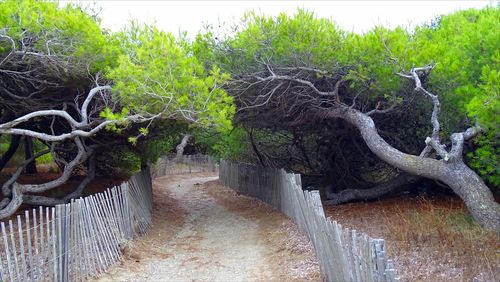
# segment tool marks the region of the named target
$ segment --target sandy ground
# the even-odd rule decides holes
[[[154,226],[148,234],[130,244],[125,251],[125,259],[122,264],[113,267],[96,281],[286,281],[321,280],[317,263],[311,245],[306,238],[287,218],[260,202],[237,194],[233,191],[218,184],[217,177],[209,174],[194,174],[167,176],[156,180],[154,191],[155,201]]]

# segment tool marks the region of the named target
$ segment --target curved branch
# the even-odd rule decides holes
[[[9,129],[13,129],[16,126],[31,119],[38,117],[54,116],[58,116],[63,118],[70,123],[71,127],[75,128],[79,127],[80,123],[75,120],[68,112],[60,110],[41,110],[43,111],[38,111],[30,113],[15,119],[9,122],[4,123],[0,125],[0,133],[5,133],[12,134],[8,132]]]
[[[88,171],[86,176],[75,190],[71,193],[65,196],[63,199],[66,202],[72,199],[79,197],[83,194],[83,192],[86,187],[95,177],[96,156],[92,151],[90,158],[89,157]]]
[[[415,91],[420,92],[430,98],[433,104],[433,110],[431,116],[431,122],[433,126],[433,131],[431,137],[427,137],[425,141],[426,145],[434,149],[440,157],[447,161],[450,159],[450,154],[445,150],[445,146],[441,143],[439,133],[440,135],[440,129],[439,116],[441,107],[440,102],[438,96],[426,90],[422,85],[418,72],[430,72],[434,67],[434,65],[429,65],[424,67],[412,68],[410,71],[409,75],[402,75],[402,76],[413,79],[415,83]],[[426,147],[424,155],[430,154],[429,149]]]
[[[338,81],[334,90],[332,91],[322,91],[317,88],[312,82],[302,79],[286,75],[273,75],[263,78],[258,76],[254,76],[254,78],[258,80],[260,82],[265,82],[269,81],[282,80],[294,82],[307,86],[317,94],[321,96],[332,96],[337,98],[338,96],[338,88],[343,81],[341,80]]]
[[[86,187],[95,177],[95,154],[92,154],[89,160],[88,173],[87,175],[73,192],[68,194],[61,199],[36,195],[23,195],[23,203],[33,205],[52,206],[60,204],[66,204],[69,200],[82,196],[83,192]]]
[[[87,125],[88,123],[88,107],[91,101],[96,94],[106,90],[111,91],[111,87],[109,86],[99,86],[92,89],[91,89],[83,104],[82,103],[81,112],[81,124],[83,125]]]
[[[10,42],[11,46],[11,50],[9,54],[0,62],[0,66],[2,65],[9,60],[9,59],[14,53],[16,49],[15,41],[9,36],[1,34],[0,35],[0,39],[5,39]]]
[[[12,216],[23,202],[23,195],[20,191],[20,186],[16,183],[14,183],[12,191],[12,198],[5,206],[0,209],[0,219],[3,219]],[[2,199],[2,203],[4,202]]]
[[[17,180],[20,176],[23,171],[28,164],[37,158],[50,152],[52,151],[49,148],[38,153],[31,158],[24,161],[18,168],[8,181],[5,182],[2,187],[2,192],[4,197],[9,197],[11,193],[11,186],[15,184]]]
[[[412,176],[406,173],[403,173],[388,181],[367,189],[347,189],[336,193],[326,194],[328,200],[322,202],[325,204],[337,205],[353,201],[368,200],[373,200],[392,192],[393,192],[406,185],[411,184],[416,182],[421,178]]]
[[[184,150],[188,142],[191,137],[191,135],[187,134],[185,134],[182,139],[180,145],[179,143],[176,147],[176,156],[174,159],[174,161],[178,161],[182,158]]]
[[[49,182],[41,184],[25,184],[21,185],[21,191],[24,193],[38,193],[46,191],[65,183],[70,177],[73,170],[77,165],[86,160],[89,156],[88,152],[85,149],[83,142],[78,137],[74,141],[78,149],[78,152],[75,158],[64,167],[63,174],[58,178]]]

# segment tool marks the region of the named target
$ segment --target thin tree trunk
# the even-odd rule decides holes
[[[31,159],[34,155],[33,140],[30,136],[26,136],[25,135],[24,140],[24,141],[25,160]],[[37,172],[36,163],[36,159],[32,159],[34,160],[30,162],[26,165],[25,172],[27,174],[36,174]]]
[[[262,167],[266,167],[265,166],[263,159],[263,158],[256,145],[255,142],[253,135],[253,127],[251,130],[247,130],[247,132],[250,138],[252,148],[258,159]]]
[[[11,139],[8,150],[4,153],[0,159],[0,170],[1,172],[8,162],[9,162],[16,152],[19,146],[21,137],[20,135],[11,135]]]
[[[23,195],[23,203],[31,205],[44,206],[52,206],[60,204],[64,204],[68,202],[72,199],[77,198],[82,196],[84,191],[87,186],[95,177],[95,168],[96,156],[93,152],[89,158],[88,163],[88,169],[86,177],[79,184],[77,188],[72,192],[68,194],[62,198],[54,198],[42,196],[34,195],[29,195],[27,194]]]
[[[185,147],[186,147],[189,140],[191,136],[192,135],[187,134],[182,138],[181,143],[176,146],[176,156],[174,160],[177,161],[181,160],[182,157],[184,152]]]

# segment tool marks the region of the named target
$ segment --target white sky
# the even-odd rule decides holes
[[[102,8],[100,15],[104,27],[116,31],[128,23],[131,18],[144,23],[155,23],[158,28],[177,35],[179,31],[187,31],[189,37],[193,38],[196,33],[203,28],[204,23],[210,23],[216,25],[220,22],[227,24],[237,22],[246,10],[253,10],[268,15],[276,15],[283,11],[291,15],[300,7],[314,12],[320,17],[332,19],[344,29],[357,32],[364,32],[376,25],[381,25],[393,27],[400,25],[410,28],[417,24],[428,22],[436,16],[442,14],[447,14],[460,9],[473,8],[480,8],[490,4],[497,5],[499,1],[377,1],[258,1],[254,0],[242,1],[108,1],[61,0],[60,2],[78,2],[84,5],[95,5]]]

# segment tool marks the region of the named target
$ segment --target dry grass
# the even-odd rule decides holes
[[[338,207],[330,207],[326,209],[327,214],[344,225],[363,231],[373,237],[380,237],[386,239],[388,247],[389,257],[395,260],[398,276],[404,281],[500,281],[500,239],[498,235],[483,230],[474,222],[462,203],[458,199],[439,200],[399,198],[370,203],[360,203],[350,204]]]

